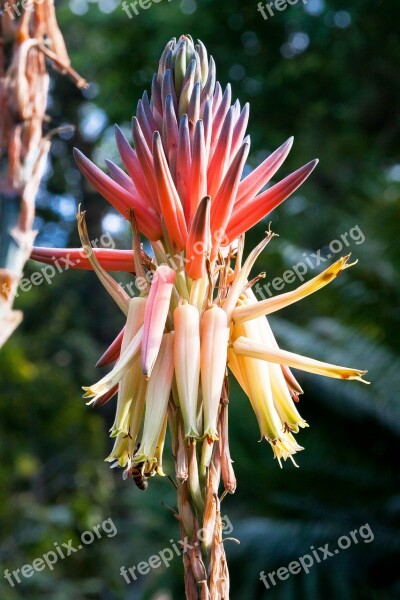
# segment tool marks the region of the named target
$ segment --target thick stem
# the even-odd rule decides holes
[[[179,434],[178,425],[175,442],[176,456],[180,458],[176,462],[176,472],[178,480],[177,494],[178,504],[178,518],[181,530],[182,541],[187,543],[183,546],[183,560],[185,575],[185,592],[187,600],[229,600],[229,576],[223,541],[223,526],[220,509],[220,501],[218,495],[221,478],[220,442],[212,442],[211,459],[206,469],[206,476],[201,478],[201,471],[204,466],[204,448],[197,444],[198,450],[193,442],[186,443]],[[187,479],[182,480],[182,470],[181,466],[183,453],[187,455],[188,470]]]

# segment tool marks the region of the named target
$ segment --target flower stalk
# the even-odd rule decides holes
[[[270,230],[243,262],[245,232],[265,217],[301,185],[316,166],[315,159],[262,192],[263,187],[276,173],[293,145],[292,137],[250,174],[242,178],[251,140],[245,133],[249,112],[248,104],[241,111],[239,102],[232,103],[230,85],[224,91],[216,80],[215,64],[200,41],[195,45],[190,35],[168,42],[152,82],[151,99],[144,93],[133,121],[134,149],[117,127],[116,140],[126,171],[107,161],[110,177],[77,150],[77,165],[96,189],[132,224],[133,250],[91,251],[81,268],[93,268],[120,309],[128,315],[126,325],[99,360],[101,367],[116,361],[110,372],[96,383],[84,388],[90,405],[104,405],[118,391],[116,419],[110,435],[116,439],[108,461],[124,469],[123,478],[131,478],[144,490],[150,477],[163,474],[162,459],[166,436],[171,437],[177,495],[177,516],[182,536],[190,545],[183,553],[186,599],[229,600],[229,577],[222,535],[221,502],[227,493],[234,493],[237,484],[229,447],[229,379],[232,373],[248,397],[259,425],[261,438],[267,440],[279,465],[302,450],[295,436],[308,425],[298,411],[299,396],[303,391],[291,371],[292,367],[330,377],[361,380],[364,371],[323,363],[279,348],[266,316],[321,289],[349,266],[347,255],[298,289],[258,303],[251,287],[266,274],[250,275],[257,259],[276,235]],[[135,272],[137,277],[147,282],[138,298],[128,299],[107,270]],[[68,250],[35,249],[32,257],[49,263],[66,255]],[[81,213],[78,222],[83,247],[89,240]],[[154,254],[148,257],[140,244],[140,234],[148,239]]]

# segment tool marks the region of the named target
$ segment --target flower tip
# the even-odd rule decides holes
[[[207,431],[204,432],[203,439],[207,439],[207,442],[210,444],[219,440],[217,433],[213,432],[211,428],[208,428]]]
[[[359,371],[359,377],[355,378],[359,381],[367,385],[370,385],[371,383],[371,382],[364,379],[363,380],[363,376],[369,371],[366,370],[364,371]]]
[[[294,142],[294,136],[290,136],[284,143],[281,148],[285,150],[290,150]]]
[[[161,143],[161,138],[160,134],[158,130],[155,130],[153,133],[153,144],[157,144]],[[153,153],[154,151],[154,146],[153,148]]]
[[[118,141],[125,141],[125,137],[121,129],[118,124],[114,124],[114,131],[115,137],[118,144]]]
[[[83,153],[83,152],[76,147],[73,147],[73,156],[78,166],[83,163],[87,160],[86,156]]]
[[[156,277],[160,277],[163,283],[173,284],[175,282],[176,276],[176,272],[170,267],[166,265],[160,265],[157,269],[156,273]]]

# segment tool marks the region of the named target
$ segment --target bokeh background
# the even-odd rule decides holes
[[[311,427],[298,435],[306,450],[298,455],[299,470],[287,463],[280,469],[267,443],[258,443],[258,426],[246,397],[232,384],[230,428],[232,453],[239,485],[236,495],[225,498],[221,510],[229,516],[240,545],[227,541],[232,580],[232,600],[400,599],[400,502],[398,461],[400,446],[400,316],[399,312],[400,222],[400,168],[399,143],[400,53],[397,0],[311,0],[294,4],[264,21],[255,1],[163,0],[129,20],[117,0],[74,0],[58,2],[58,16],[75,68],[92,83],[83,93],[59,74],[53,73],[49,106],[50,128],[71,122],[77,131],[54,138],[50,160],[37,205],[37,245],[78,246],[75,219],[77,202],[84,202],[91,239],[109,231],[119,248],[129,246],[129,232],[106,203],[82,179],[71,158],[74,144],[100,164],[116,155],[112,126],[115,122],[127,130],[138,99],[148,86],[167,39],[185,33],[202,40],[216,60],[220,84],[232,83],[235,98],[252,103],[249,130],[252,138],[251,165],[255,165],[291,135],[296,136],[293,150],[279,173],[280,177],[317,156],[321,162],[308,182],[272,214],[273,229],[280,235],[268,247],[258,265],[269,281],[319,249],[326,256],[329,243],[357,225],[366,241],[348,246],[358,264],[316,295],[270,318],[281,346],[325,360],[368,369],[371,386],[299,374],[305,392],[299,408]],[[80,389],[100,376],[93,366],[122,323],[122,317],[92,273],[68,271],[20,296],[16,305],[25,312],[24,323],[0,353],[1,425],[0,494],[1,540],[0,598],[6,600],[19,598],[63,600],[183,599],[181,559],[176,558],[168,569],[159,568],[128,586],[119,574],[120,565],[136,565],[180,537],[173,513],[174,491],[168,479],[154,478],[144,494],[103,461],[112,446],[107,434],[113,418],[113,403],[97,411],[86,407]],[[12,589],[3,577],[4,568],[16,569],[71,538],[77,546],[81,532],[111,517],[119,531],[114,538],[103,538]],[[329,542],[334,548],[338,537],[368,522],[375,536],[371,544],[359,543],[314,567],[310,573],[293,576],[267,591],[259,579],[260,571],[270,572]],[[247,238],[248,248],[260,240],[267,225],[263,223]],[[32,262],[25,267],[28,276],[39,266]],[[169,457],[165,467],[172,473]]]

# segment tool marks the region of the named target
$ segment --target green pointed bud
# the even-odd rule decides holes
[[[174,77],[175,87],[177,95],[179,95],[182,89],[182,86],[186,71],[187,64],[186,59],[186,49],[184,43],[182,43],[177,47],[177,51],[175,55],[174,73]]]

